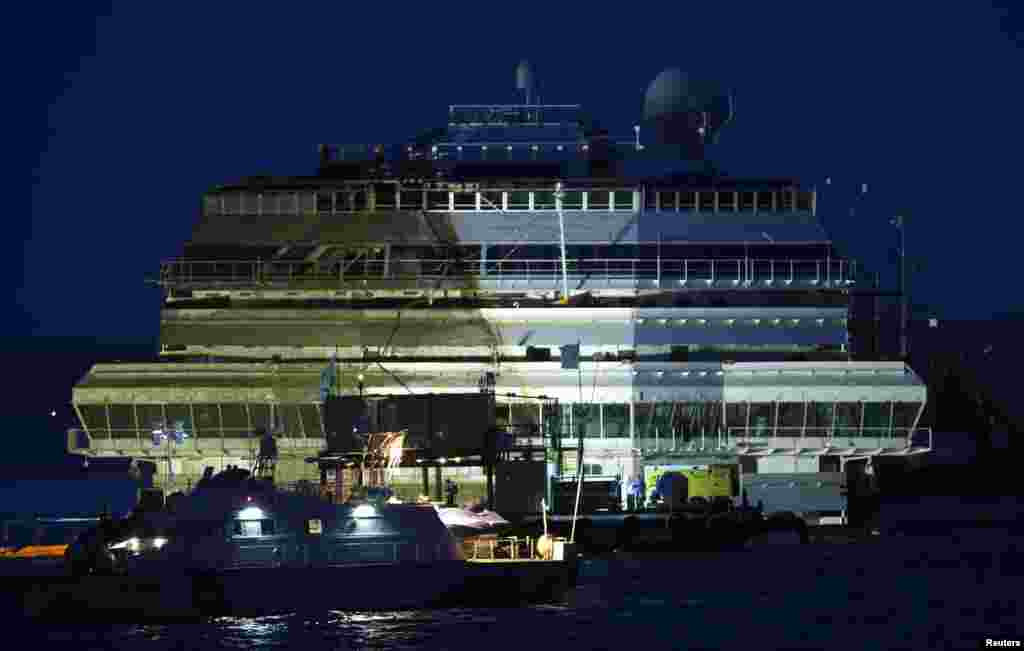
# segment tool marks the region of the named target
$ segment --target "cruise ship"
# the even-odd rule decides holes
[[[202,195],[195,226],[180,258],[163,261],[153,281],[162,293],[159,358],[150,363],[97,363],[72,390],[80,427],[68,432],[68,452],[88,457],[121,456],[151,460],[160,469],[153,481],[167,490],[188,490],[207,466],[255,468],[261,437],[271,433],[279,450],[273,477],[278,484],[325,481],[324,453],[335,428],[324,407],[333,397],[388,398],[488,392],[492,397],[494,430],[511,434],[494,471],[492,500],[499,511],[536,512],[556,499],[557,487],[574,476],[644,479],[649,491],[663,471],[679,470],[697,487],[717,485],[729,498],[807,514],[843,512],[849,483],[882,464],[929,452],[931,432],[918,426],[927,399],[925,382],[903,361],[882,361],[850,334],[851,310],[866,273],[833,244],[819,215],[816,190],[794,179],[730,177],[714,154],[736,112],[732,91],[670,67],[655,77],[643,94],[637,124],[606,130],[579,105],[539,103],[532,67],[524,61],[515,69],[516,103],[449,105],[446,118],[399,144],[320,145],[317,171],[310,176],[249,177],[214,187]],[[427,418],[398,424],[408,434],[392,483],[440,498],[442,478],[456,480],[464,498],[486,482],[481,457],[445,458],[428,452],[446,434]]]

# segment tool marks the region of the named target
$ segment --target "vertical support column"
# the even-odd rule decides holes
[[[199,435],[198,437],[199,430],[195,416],[194,407],[194,402],[191,395],[189,398],[189,409],[190,419],[192,427],[192,431],[194,439],[194,446],[198,445]]]
[[[132,405],[133,421],[135,428],[136,432],[137,444],[141,453],[142,446],[141,439],[141,430],[139,425],[137,409],[137,404],[135,396],[133,394]]]
[[[894,413],[895,401],[890,401],[890,412],[888,432],[890,438],[892,438],[894,429]]]
[[[384,260],[383,271],[382,278],[390,278],[390,268],[391,246],[389,242],[384,245]]]
[[[483,241],[480,245],[480,268],[479,273],[482,277],[486,275],[487,253],[487,243]]]
[[[220,432],[221,444],[221,453],[222,461],[221,468],[223,471],[223,456],[225,441],[225,436],[223,422],[222,403],[218,401],[217,403],[218,419],[218,423]]]
[[[859,433],[858,431],[860,437],[863,437],[864,433],[864,424],[866,409],[866,403],[862,400],[859,401],[860,407],[860,414]]]
[[[809,405],[806,396],[806,392],[803,395],[803,416],[801,432],[801,440],[806,436],[806,430],[807,426]]]
[[[636,447],[635,436],[635,403],[631,398],[628,404],[629,406],[629,418],[630,446],[631,452]]]
[[[442,470],[441,466],[437,465],[435,468],[435,486],[434,495],[436,500],[443,501],[444,497],[443,493]]]
[[[112,451],[113,448],[112,435],[112,427],[110,415],[109,402],[104,402],[106,420],[108,427],[108,441]]]
[[[835,423],[838,411],[837,409],[838,405],[837,396],[834,396],[833,403],[833,412],[830,426],[829,437],[830,438],[834,437],[835,431]]]
[[[422,495],[426,496],[430,496],[429,477],[429,469],[426,465],[421,468],[422,474]]]
[[[298,420],[300,427],[300,432],[303,439],[307,439],[307,434],[304,425],[304,421],[302,417],[301,410],[301,403],[295,405]]]
[[[721,442],[728,446],[730,442],[729,430],[727,416],[727,402],[725,399],[723,390],[722,409],[722,424],[721,428],[724,438]]]
[[[774,402],[773,435],[773,441],[777,439],[778,433],[778,426],[780,407],[780,402],[777,398]]]

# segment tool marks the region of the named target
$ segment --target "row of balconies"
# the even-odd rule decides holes
[[[590,190],[569,188],[562,191],[560,205],[554,187],[533,189],[491,189],[480,191],[459,191],[407,188],[395,183],[377,183],[345,186],[341,189],[305,190],[224,190],[208,193],[204,200],[204,215],[296,216],[310,214],[326,215],[377,210],[404,210],[450,212],[465,211],[552,211],[558,208],[575,211],[656,211],[725,213],[813,213],[815,209],[815,192],[791,189],[763,191],[665,189],[643,190],[632,188]]]

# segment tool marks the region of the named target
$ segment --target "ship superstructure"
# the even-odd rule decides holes
[[[494,392],[497,424],[535,443],[558,441],[546,472],[549,478],[575,473],[577,436],[584,437],[583,472],[629,478],[655,468],[734,466],[747,497],[800,510],[836,510],[846,465],[927,452],[930,433],[916,428],[926,400],[925,383],[903,362],[861,360],[849,336],[850,302],[860,276],[856,263],[837,252],[818,216],[815,191],[787,178],[732,178],[711,162],[715,142],[734,114],[731,93],[667,69],[646,90],[643,118],[627,137],[613,138],[576,105],[452,105],[446,125],[399,145],[320,146],[319,171],[308,177],[252,177],[205,192],[195,228],[182,257],[162,263],[161,361],[150,364],[99,364],[73,389],[83,429],[69,434],[69,451],[80,454],[145,457],[163,463],[160,482],[181,486],[209,465],[251,467],[263,432],[276,435],[278,483],[317,477],[307,460],[326,446],[323,370],[334,357],[328,392],[360,396]],[[530,90],[533,73],[523,63],[517,73],[520,88]]]

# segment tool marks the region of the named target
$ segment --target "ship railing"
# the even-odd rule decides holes
[[[833,427],[780,427],[760,426],[730,428],[724,431],[696,431],[667,428],[649,433],[637,434],[635,441],[640,449],[653,452],[700,452],[748,449],[755,453],[771,450],[777,453],[796,450],[831,449],[838,451],[851,449],[884,450],[888,454],[931,449],[933,432],[930,427],[864,427],[837,425]]]
[[[177,437],[171,429],[165,435],[157,433],[153,429],[141,426],[137,428],[124,428],[110,427],[68,428],[67,433],[68,452],[88,450],[95,452],[110,452],[129,451],[133,454],[150,450],[152,456],[164,457],[169,454],[173,456],[194,451],[224,451],[234,455],[240,452],[258,451],[262,432],[248,427],[227,427],[209,426],[198,428],[189,426],[183,432],[184,436]],[[305,423],[305,432],[297,429],[303,423],[297,423],[296,428],[275,433],[275,440],[279,450],[322,446],[325,440],[316,423]]]
[[[358,260],[328,264],[314,261],[257,261],[171,260],[161,264],[160,283],[165,286],[234,284],[243,286],[277,282],[311,282],[335,284],[369,279],[434,282],[441,279],[460,278],[495,281],[559,281],[562,271],[562,259],[514,259],[493,261],[474,259],[396,259],[385,260]],[[727,259],[705,258],[680,259],[622,258],[566,258],[566,274],[598,283],[628,280],[656,280],[697,287],[725,282],[744,287],[783,287],[793,284],[827,286],[852,284],[857,273],[855,261],[841,259]]]
[[[537,538],[528,536],[524,537],[520,536],[501,537],[484,535],[470,538],[463,541],[463,552],[466,560],[533,560],[541,558],[537,548]],[[553,541],[566,541],[567,538],[553,538]]]

